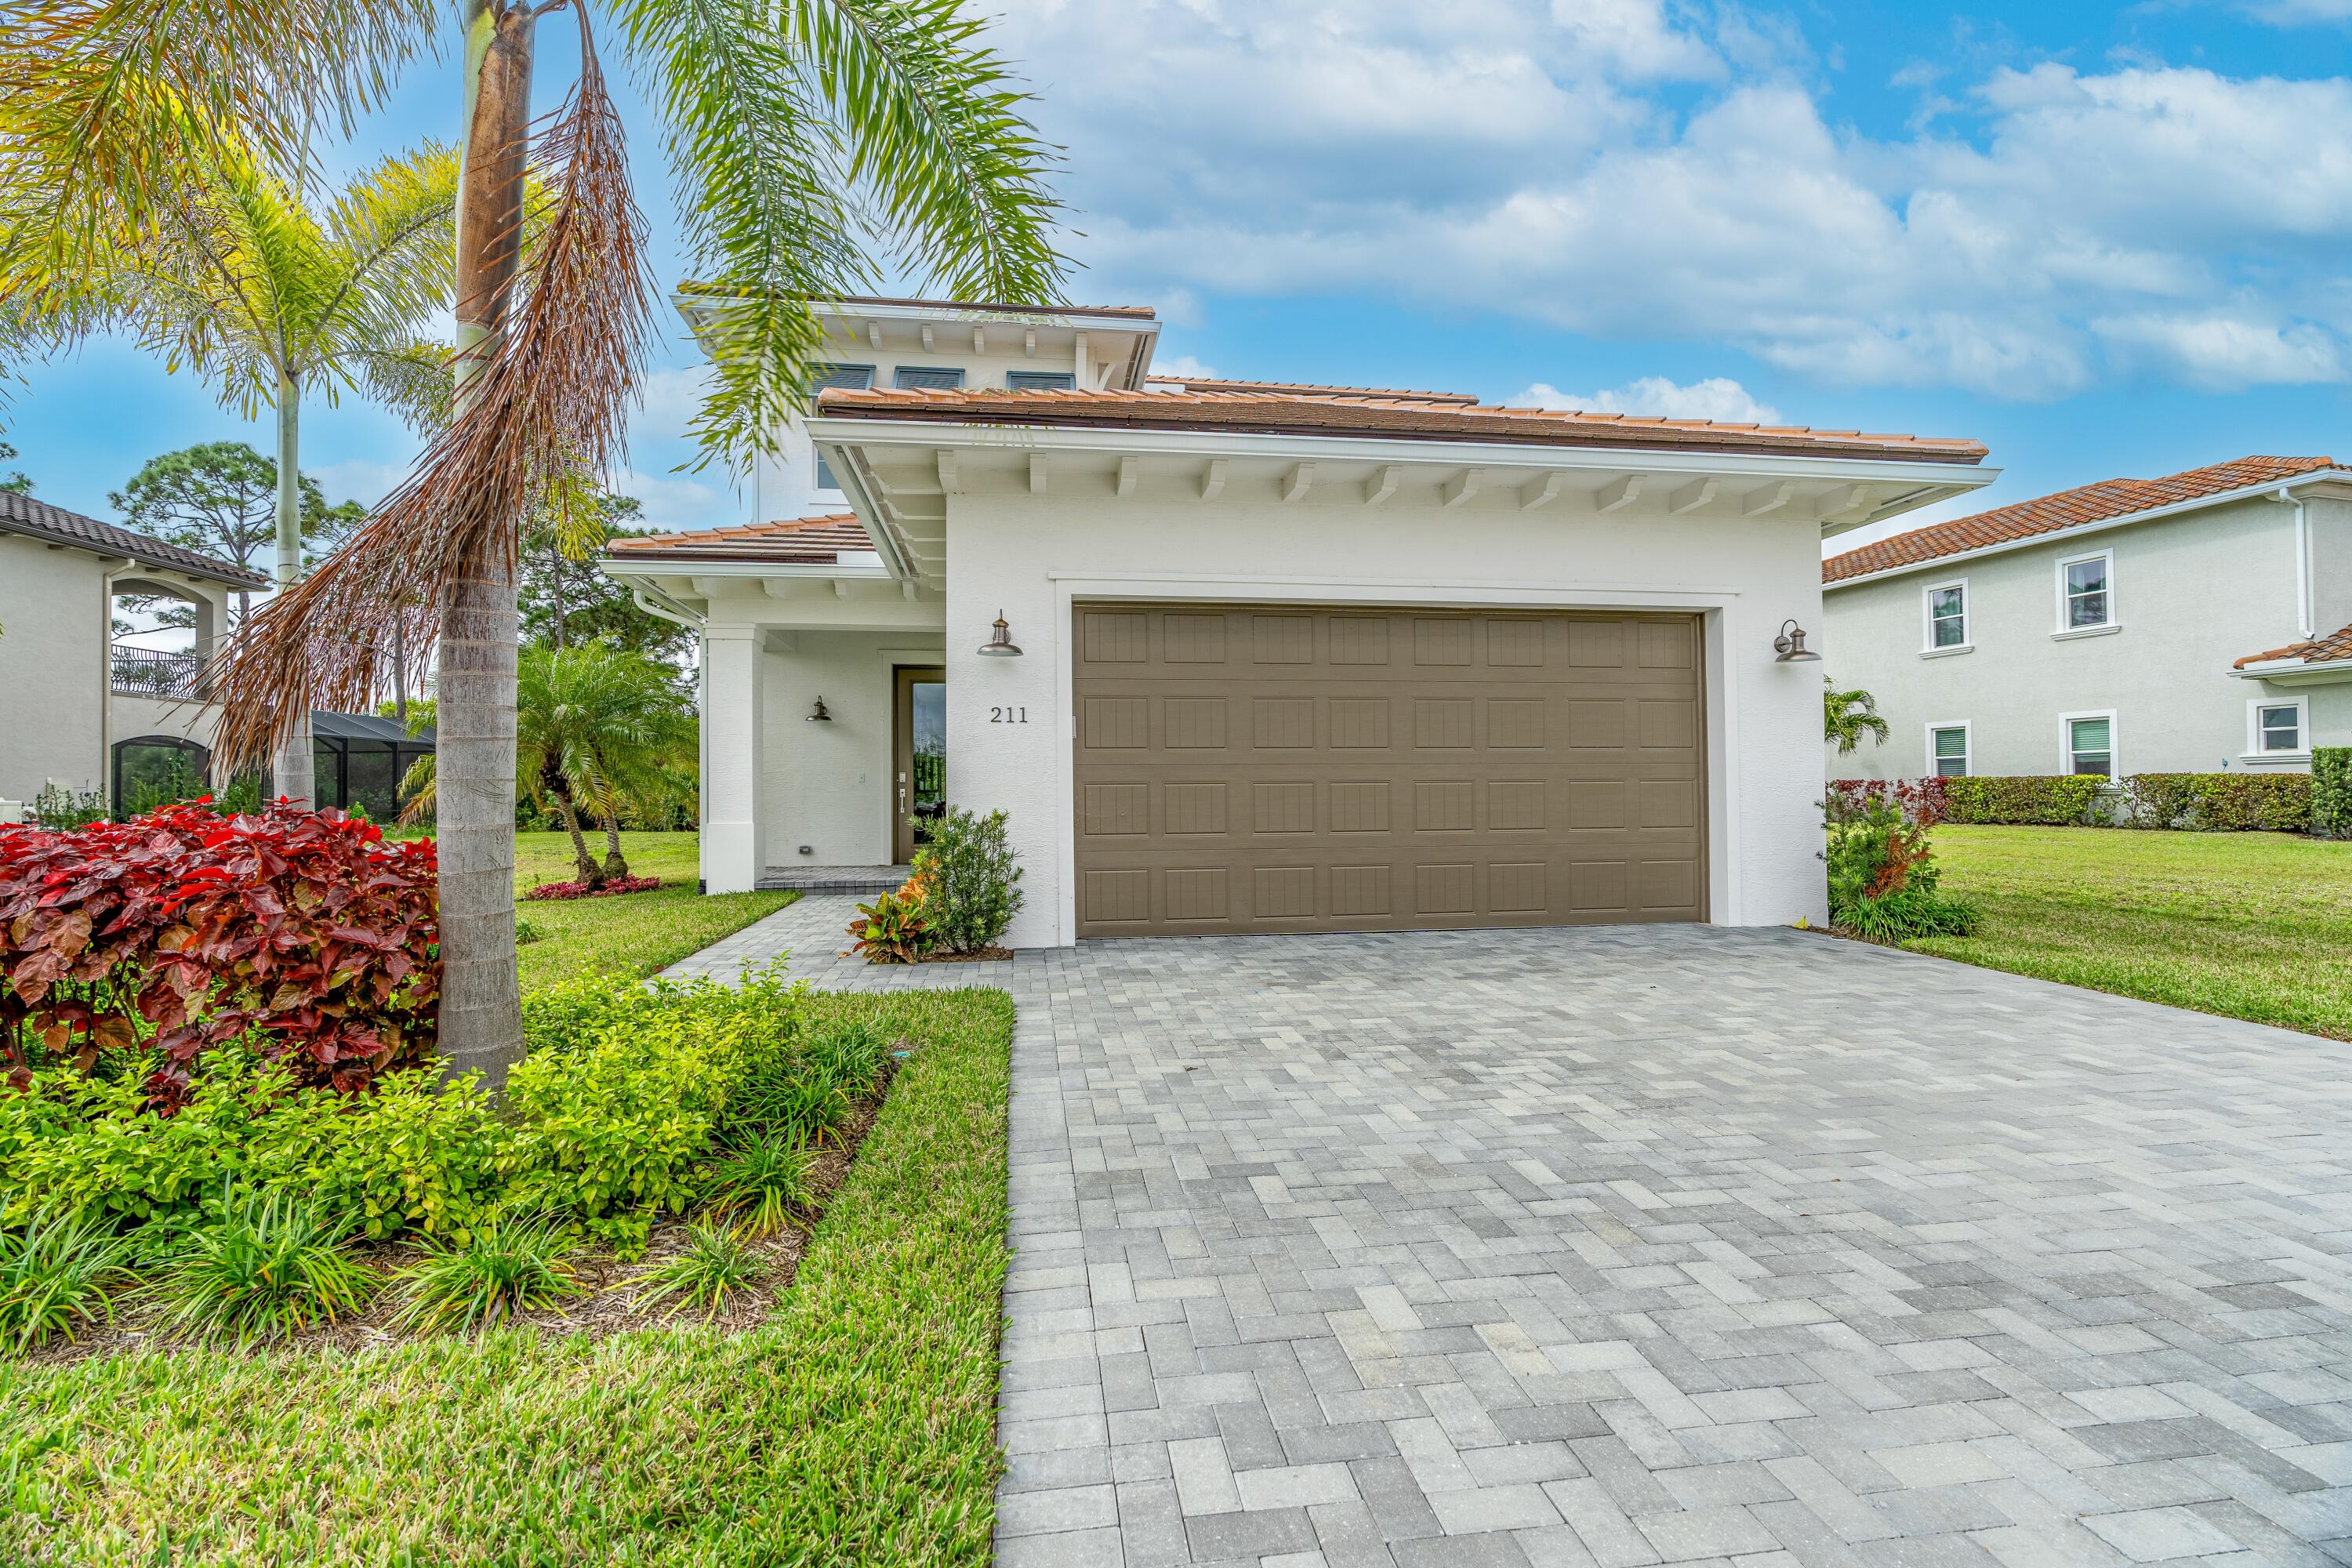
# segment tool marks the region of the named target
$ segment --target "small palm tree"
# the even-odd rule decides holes
[[[1866,734],[1877,744],[1884,744],[1891,733],[1888,722],[1878,714],[1874,697],[1864,689],[1840,690],[1832,679],[1824,676],[1824,706],[1825,739],[1836,743],[1841,756],[1854,753]]]
[[[694,721],[660,668],[641,657],[599,644],[564,649],[536,647],[522,651],[518,663],[517,775],[520,791],[543,807],[551,802],[571,837],[580,880],[593,888],[628,872],[619,847],[617,821],[621,799],[633,789],[655,779],[662,766],[694,743]],[[591,857],[582,826],[583,814],[604,829],[607,858],[601,866]]]
[[[16,244],[0,255],[0,294],[40,349],[58,353],[97,331],[127,331],[174,369],[184,363],[212,382],[221,403],[250,420],[268,407],[276,415],[275,582],[281,592],[302,576],[305,506],[299,466],[301,401],[315,393],[332,405],[342,392],[364,389],[424,427],[438,422],[448,407],[448,353],[424,331],[449,297],[457,169],[456,151],[436,143],[383,162],[317,209],[240,138],[198,142],[138,219],[119,213],[84,246],[42,248]],[[14,220],[57,203],[75,167],[68,154],[37,160],[22,152],[9,163],[0,213]],[[301,802],[314,798],[307,704],[282,736],[272,763],[276,792]]]

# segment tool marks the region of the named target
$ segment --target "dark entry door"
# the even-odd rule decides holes
[[[939,668],[899,667],[896,671],[896,700],[894,785],[894,856],[899,864],[910,861],[916,850],[929,843],[934,828],[945,812],[945,670]]]

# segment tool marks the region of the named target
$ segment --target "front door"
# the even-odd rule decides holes
[[[900,668],[896,670],[896,700],[894,784],[894,856],[898,863],[910,862],[916,850],[927,845],[945,812],[945,670],[940,668]]]

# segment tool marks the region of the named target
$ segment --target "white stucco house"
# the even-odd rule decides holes
[[[1496,408],[1461,395],[1152,377],[1152,311],[846,299],[824,307],[831,365],[813,411],[755,477],[759,523],[625,542],[604,563],[647,608],[693,627],[703,640],[703,880],[711,892],[905,860],[945,800],[1009,813],[1028,900],[1007,940],[1030,948],[1104,936],[1682,921],[1752,925],[1822,918],[1820,664],[1783,659],[1785,626],[1820,635],[1822,538],[1980,487],[1996,476],[1972,441]]]
[[[0,800],[27,804],[50,781],[115,796],[121,765],[136,773],[171,753],[182,753],[198,777],[205,772],[216,710],[207,699],[204,674],[217,637],[227,629],[229,598],[237,592],[267,588],[268,579],[233,564],[18,494],[0,491]],[[112,633],[114,599],[122,595],[161,595],[188,601],[194,608],[194,645],[186,651],[162,651],[116,644]]]
[[[2322,457],[2248,457],[2155,479],[2113,479],[1897,534],[1832,557],[1823,564],[1826,666],[1840,685],[1871,690],[1892,731],[1888,742],[1830,762],[1833,771],[1856,777],[2021,774],[2308,770],[2313,745],[2352,745],[2352,470]]]

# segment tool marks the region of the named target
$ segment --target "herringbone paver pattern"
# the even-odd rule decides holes
[[[2352,1562],[2352,1084],[2345,1046],[1798,933],[1680,928],[1101,942],[1018,961],[1012,1200],[1018,1251],[1008,1291],[999,1558],[1003,1564],[1530,1565]]]

